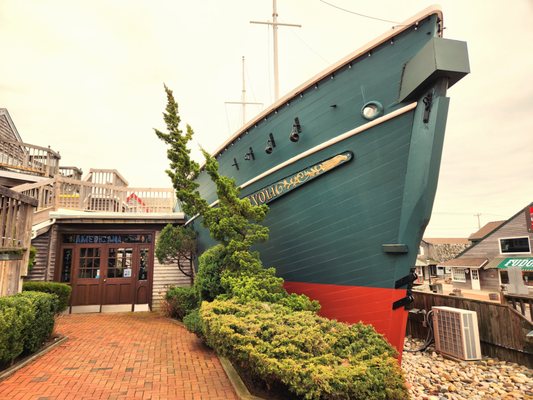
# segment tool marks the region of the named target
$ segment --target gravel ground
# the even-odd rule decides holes
[[[517,364],[484,357],[481,361],[458,362],[444,358],[435,352],[434,347],[430,346],[425,352],[403,352],[402,367],[405,373],[412,399],[431,400],[489,400],[498,399],[509,400],[520,399],[533,400],[533,370]],[[407,338],[405,344],[405,349],[418,349],[423,345],[422,341]]]

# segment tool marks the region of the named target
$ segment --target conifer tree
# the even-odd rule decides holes
[[[179,115],[178,105],[174,98],[173,93],[165,84],[164,86],[167,97],[166,112],[162,113],[166,124],[168,133],[154,129],[157,136],[168,145],[167,156],[170,161],[170,168],[165,171],[171,179],[176,192],[177,198],[181,201],[182,207],[185,213],[190,216],[201,214],[208,206],[206,201],[202,199],[197,189],[198,185],[194,180],[198,175],[200,169],[198,163],[191,159],[190,154],[190,149],[186,146],[192,138],[194,132],[190,125],[186,124],[186,132],[184,133],[180,128],[181,119]]]
[[[225,246],[224,267],[232,269],[248,269],[252,267],[260,267],[259,254],[250,250],[255,243],[268,240],[269,228],[259,224],[265,217],[268,211],[268,205],[253,206],[248,199],[239,197],[239,189],[233,179],[219,174],[217,160],[202,149],[206,161],[205,168],[217,189],[218,202],[217,206],[205,210],[203,214],[205,224],[208,228],[212,237]]]

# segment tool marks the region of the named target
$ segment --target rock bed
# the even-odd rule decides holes
[[[509,400],[520,399],[533,400],[533,370],[514,363],[484,357],[482,360],[465,362],[449,360],[436,353],[434,347],[430,346],[425,352],[403,352],[402,368],[405,373],[410,392],[413,400],[491,400],[496,399]],[[422,347],[423,341],[408,338],[405,342],[405,349],[417,349]]]

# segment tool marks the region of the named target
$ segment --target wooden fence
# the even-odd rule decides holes
[[[533,322],[533,296],[529,295],[523,295],[511,294],[505,293],[504,297],[506,302],[511,306],[517,311],[521,313],[525,318],[532,322]]]
[[[477,313],[482,354],[487,356],[517,363],[533,368],[533,339],[527,336],[533,329],[533,324],[517,311],[507,305],[484,301],[445,295],[415,291],[413,307],[409,315],[407,334],[418,338],[426,338],[428,327],[424,327],[422,314],[415,310],[425,310],[429,312],[433,306],[446,306],[473,311]]]
[[[18,293],[22,288],[22,281],[21,276],[26,276],[29,256],[29,250],[31,238],[31,230],[34,207],[38,204],[36,200],[1,186],[0,187],[0,296],[8,295]]]

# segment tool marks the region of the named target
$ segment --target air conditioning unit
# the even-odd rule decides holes
[[[433,315],[433,325],[436,350],[441,353],[462,360],[478,360],[482,358],[481,353],[478,326],[477,317],[477,312],[466,310],[443,306],[432,307]]]

